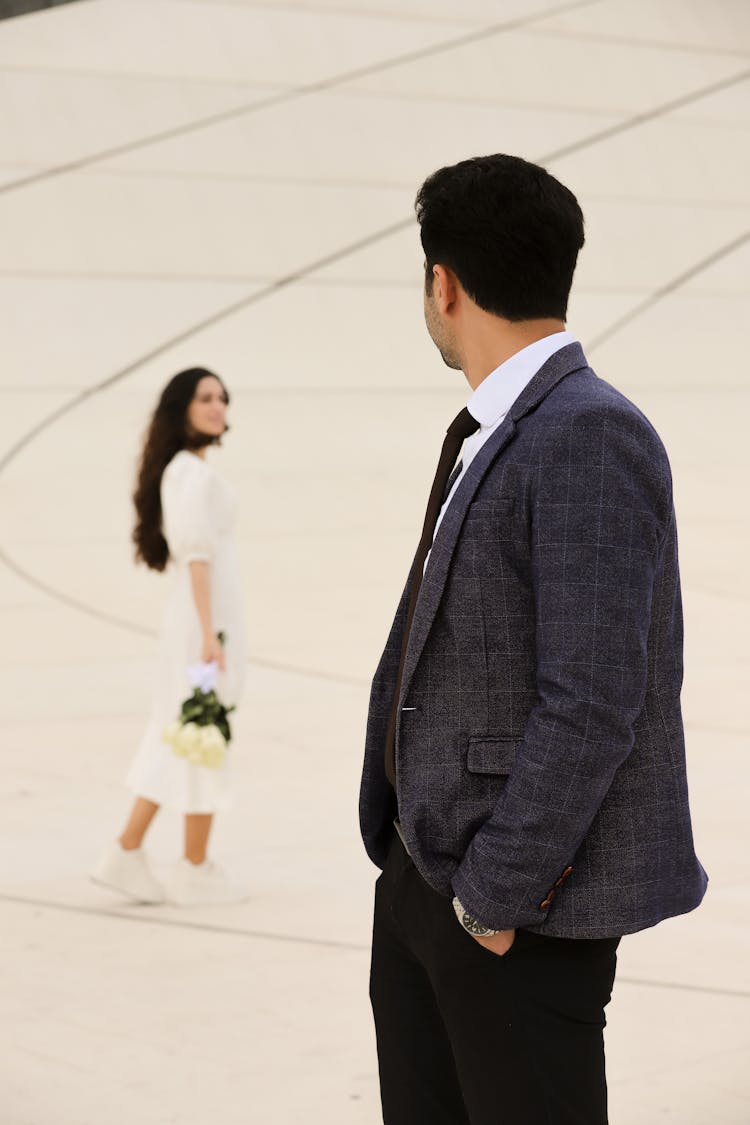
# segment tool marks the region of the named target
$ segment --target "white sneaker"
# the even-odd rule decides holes
[[[105,851],[91,874],[91,880],[97,884],[119,892],[135,902],[151,904],[163,903],[166,897],[164,888],[151,874],[145,854],[141,848],[126,851],[117,839]]]
[[[175,865],[167,886],[167,901],[173,904],[184,906],[215,905],[228,905],[246,901],[249,896],[247,889],[231,883],[221,867],[208,859],[198,866],[183,857]]]

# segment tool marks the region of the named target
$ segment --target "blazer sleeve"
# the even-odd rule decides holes
[[[489,819],[478,829],[452,879],[453,890],[465,908],[486,925],[500,929],[543,924],[549,891],[563,881],[619,767],[633,748],[634,724],[644,705],[652,596],[664,540],[673,517],[670,465],[658,435],[635,407],[617,403],[575,414],[545,436],[545,446],[531,478],[531,574],[535,611],[537,703],[529,714],[512,772]]]
[[[171,557],[178,562],[205,561],[209,563],[215,554],[216,538],[213,519],[212,488],[212,470],[194,457],[187,456],[169,466],[164,475],[161,492],[163,526]]]

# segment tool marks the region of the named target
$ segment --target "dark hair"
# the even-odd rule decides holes
[[[437,263],[451,269],[469,296],[483,309],[511,321],[550,317],[565,319],[569,294],[578,253],[584,242],[583,215],[574,194],[541,167],[514,156],[498,154],[468,159],[434,172],[419,189],[415,205],[426,262],[426,292],[432,292],[432,267]]]
[[[212,377],[218,379],[224,391],[225,401],[229,403],[229,396],[221,379],[212,372],[203,368],[192,368],[181,372],[174,376],[163,390],[144,438],[133,501],[136,509],[136,521],[132,536],[135,546],[136,560],[141,561],[154,570],[163,571],[169,559],[168,545],[162,531],[162,519],[160,487],[164,470],[176,453],[183,449],[195,450],[211,444],[220,444],[222,438],[196,432],[188,425],[187,410],[195,395],[198,384],[203,378]]]

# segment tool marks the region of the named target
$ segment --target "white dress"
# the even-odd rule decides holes
[[[166,725],[178,718],[181,704],[193,692],[186,675],[187,667],[201,660],[202,631],[192,592],[188,562],[199,559],[209,562],[212,623],[216,632],[224,632],[225,671],[218,676],[217,693],[225,706],[239,702],[245,667],[245,624],[240,570],[233,533],[237,511],[237,495],[209,463],[184,449],[176,454],[163,472],[161,487],[163,531],[169,547],[173,584],[161,627],[152,716],[127,777],[127,785],[139,796],[184,813],[212,813],[230,807],[232,758],[236,751],[233,739],[223,766],[217,768],[195,765],[176,755],[161,738]],[[236,715],[229,715],[230,726]]]

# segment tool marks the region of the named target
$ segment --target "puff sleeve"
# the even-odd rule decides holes
[[[216,547],[216,536],[213,520],[212,488],[213,474],[211,468],[194,455],[183,451],[172,460],[165,470],[161,484],[162,526],[171,556],[175,562],[184,564],[194,561],[211,561]]]

